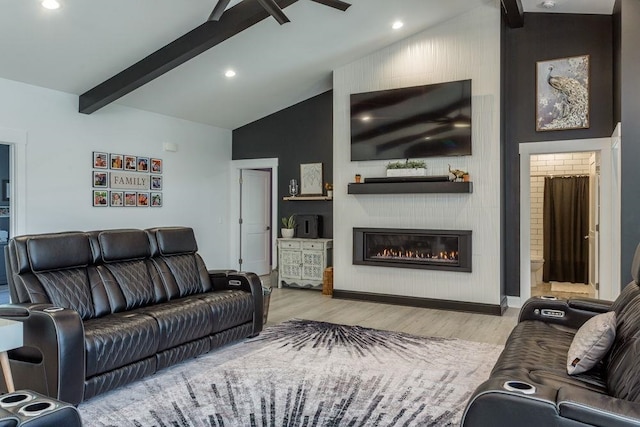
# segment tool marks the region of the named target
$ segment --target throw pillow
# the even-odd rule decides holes
[[[616,329],[616,316],[614,310],[594,316],[582,325],[575,335],[568,351],[567,364],[567,370],[568,374],[573,375],[585,372],[593,368],[606,354],[609,350],[615,339]]]

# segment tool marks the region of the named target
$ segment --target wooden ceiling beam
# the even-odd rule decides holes
[[[79,113],[90,114],[118,99],[171,70],[261,21],[271,16],[258,2],[250,1],[244,1],[225,11],[218,21],[208,21],[151,54],[145,58],[79,96]],[[286,8],[299,0],[275,0],[280,8]]]
[[[524,22],[523,9],[522,5],[521,0],[501,0],[503,13],[503,16],[507,24],[511,28],[520,28],[524,26]]]

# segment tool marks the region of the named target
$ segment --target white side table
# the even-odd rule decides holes
[[[3,319],[0,319],[0,363],[7,387],[8,392],[14,392],[15,390],[9,361],[7,351],[24,346],[23,345],[23,326],[21,322]]]

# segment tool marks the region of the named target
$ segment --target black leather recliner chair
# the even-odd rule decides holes
[[[199,254],[193,230],[185,227],[165,227],[146,230],[110,230],[32,235],[16,237],[7,245],[8,273],[12,304],[0,307],[0,317],[21,321],[24,325],[24,347],[9,352],[16,387],[33,390],[63,401],[75,404],[99,394],[152,374],[159,370],[227,344],[259,333],[263,326],[263,297],[260,279],[254,273],[230,273],[208,272]]]
[[[574,299],[564,300],[536,297],[527,301],[520,312],[519,321],[507,341],[504,349],[493,369],[489,379],[478,387],[467,405],[462,421],[463,426],[495,427],[506,426],[530,427],[551,426],[609,426],[613,427],[640,426],[640,244],[635,253],[632,270],[633,281],[627,285],[615,302],[591,299]],[[591,317],[608,311],[615,311],[617,324],[615,341],[606,356],[595,368],[578,375],[568,375],[567,370],[567,354],[577,330]]]

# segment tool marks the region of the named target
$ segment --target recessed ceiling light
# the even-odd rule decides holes
[[[229,78],[233,77],[237,74],[236,73],[234,70],[230,69],[225,72],[225,76]]]
[[[401,21],[396,21],[392,24],[392,28],[395,30],[397,30],[403,27],[404,23]]]
[[[555,7],[556,5],[555,1],[551,0],[545,0],[539,5],[543,8],[547,9],[551,9]]]
[[[372,120],[371,119],[371,117],[369,116],[364,116],[360,119],[365,122]]]
[[[51,10],[55,10],[60,8],[61,7],[60,3],[56,0],[43,0],[41,3],[42,6],[47,9]]]

